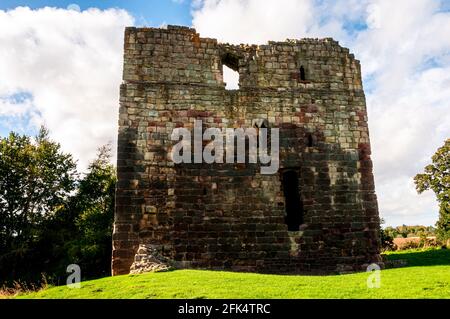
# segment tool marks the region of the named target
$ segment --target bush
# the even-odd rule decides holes
[[[410,240],[401,245],[398,246],[397,249],[398,250],[421,249],[434,248],[439,248],[443,246],[442,242],[441,242],[435,238],[428,238],[425,236],[420,236],[420,239],[416,240]]]
[[[385,251],[396,250],[397,248],[393,241],[393,237],[388,234],[383,228],[380,229],[380,233],[381,245],[382,251]]]

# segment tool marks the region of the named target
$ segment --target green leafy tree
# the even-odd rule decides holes
[[[116,177],[115,167],[110,162],[111,153],[109,144],[100,148],[96,159],[89,164],[86,174],[78,181],[76,190],[64,206],[57,210],[52,219],[45,224],[44,231],[41,237],[39,251],[46,251],[47,247],[51,248],[46,254],[53,257],[47,266],[43,268],[49,280],[55,283],[63,283],[66,276],[66,267],[70,264],[76,264],[80,266],[83,279],[88,279],[110,275],[112,246],[112,227],[114,215],[114,201]]]
[[[381,246],[382,250],[393,250],[395,249],[395,245],[393,242],[393,238],[389,232],[388,227],[386,228],[380,227],[380,234]],[[380,219],[380,224],[385,224],[385,223],[384,219]]]
[[[56,209],[65,203],[70,193],[75,188],[76,172],[76,165],[71,155],[62,152],[59,144],[50,140],[46,129],[42,127],[35,139],[25,136],[21,136],[15,133],[10,133],[8,137],[0,138],[0,254],[17,249],[25,248],[36,238],[36,234],[44,221],[49,218]]]
[[[76,186],[76,165],[71,155],[62,152],[59,144],[50,140],[47,130],[42,127],[35,138],[17,134],[12,132],[6,137],[0,139],[0,282],[9,280],[34,281],[41,278],[41,270],[46,268],[52,255],[48,245],[41,247],[41,238],[48,221],[52,219],[56,211],[64,206]]]
[[[440,206],[439,213],[439,219],[436,225],[437,229],[436,234],[439,239],[449,241],[450,237],[450,139],[447,139],[442,147],[440,147],[432,157],[432,163],[426,166],[423,174],[417,174],[414,179],[415,181],[417,191],[421,193],[427,190],[431,190],[435,193]]]
[[[104,276],[110,274],[110,267],[112,247],[112,227],[114,216],[114,202],[115,196],[116,174],[115,167],[110,163],[111,151],[110,144],[99,148],[97,158],[89,165],[87,175],[80,181],[77,194],[72,198],[72,206],[77,212],[74,222],[78,235],[78,239],[72,242],[70,252],[73,261],[79,263],[82,268],[86,269],[90,276]]]
[[[76,165],[71,155],[61,152],[60,145],[48,139],[48,131],[42,127],[36,139],[10,132],[6,138],[0,138],[0,286],[18,281],[28,284],[36,284],[41,282],[43,273],[49,282],[56,284],[63,284],[67,276],[66,266],[73,263],[80,265],[84,279],[109,275],[112,246],[112,227],[114,212],[114,194],[116,179],[115,167],[110,164],[110,145],[100,148],[97,158],[89,164],[86,174],[79,176],[76,171]]]

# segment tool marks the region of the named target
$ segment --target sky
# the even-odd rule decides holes
[[[431,156],[450,134],[450,0],[208,0],[48,1],[28,1],[0,0],[0,137],[12,130],[24,134],[35,134],[40,125],[44,124],[49,128],[52,138],[60,143],[64,151],[70,152],[78,161],[81,171],[94,158],[98,147],[107,143],[116,144],[119,88],[121,81],[124,27],[133,25],[159,27],[169,24],[192,26],[204,37],[213,37],[223,42],[264,44],[269,40],[310,37],[315,38],[332,37],[350,50],[361,62],[367,103],[376,189],[380,213],[387,225],[415,224],[434,225],[438,217],[438,208],[433,192],[426,192],[420,195],[415,191],[413,177],[429,164]],[[226,80],[232,86],[236,86],[237,77],[227,73]]]

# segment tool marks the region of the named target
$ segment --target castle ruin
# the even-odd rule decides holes
[[[128,27],[125,32],[123,83],[120,89],[120,105],[117,166],[118,176],[113,242],[112,275],[128,273],[140,244],[149,244],[181,268],[216,269],[281,273],[319,272],[324,273],[357,271],[374,262],[380,262],[379,247],[379,218],[373,178],[365,99],[361,78],[360,64],[349,51],[330,38],[290,40],[259,45],[233,45],[219,43],[216,39],[202,38],[193,28],[169,26],[165,29]],[[170,139],[173,128],[193,128],[194,120],[202,120],[204,126],[221,128],[256,127],[279,128],[279,168],[276,174],[265,175],[260,173],[260,164],[247,163],[175,164],[170,158],[169,153],[175,142]],[[226,90],[223,75],[223,65],[239,72],[239,90]]]

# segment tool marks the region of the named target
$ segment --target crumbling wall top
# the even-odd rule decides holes
[[[126,28],[125,37],[124,81],[147,83],[186,83],[202,85],[225,86],[223,79],[223,64],[240,73],[239,88],[275,88],[279,87],[290,88],[345,90],[362,90],[360,63],[348,49],[340,46],[338,42],[330,38],[319,39],[315,38],[291,39],[284,41],[269,41],[265,45],[220,43],[215,38],[201,38],[194,28],[170,25],[165,28],[140,28],[132,27]]]

